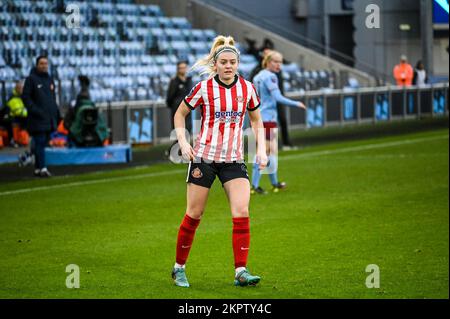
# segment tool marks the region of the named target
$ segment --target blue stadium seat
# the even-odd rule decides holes
[[[136,94],[136,98],[139,100],[144,100],[148,98],[147,90],[141,87],[140,86],[137,90]]]
[[[196,41],[205,41],[205,35],[204,30],[200,29],[192,29],[191,32],[191,40]]]
[[[172,64],[165,64],[160,68],[162,68],[162,72],[166,74],[167,76],[171,77],[175,75],[176,73],[176,65]]]
[[[202,41],[189,41],[189,46],[191,50],[191,53],[198,55],[203,55],[209,53],[210,49],[209,47],[209,43]]]
[[[239,72],[243,77],[248,79],[252,71],[256,66],[257,63],[240,63],[239,66]]]
[[[215,31],[210,29],[205,29],[204,32],[205,39],[204,40],[208,41],[206,42],[211,42],[217,35]]]
[[[148,28],[158,28],[160,27],[158,21],[156,17],[152,16],[142,16],[140,20],[141,22],[141,27]]]
[[[161,28],[173,28],[173,22],[170,18],[161,16],[162,17],[158,17],[157,20]]]
[[[80,28],[66,28],[65,14],[56,13],[54,1],[14,1],[11,12],[7,12],[4,6],[0,7],[0,64],[2,79],[27,76],[36,56],[43,53],[49,53],[51,66],[62,81],[61,89],[65,100],[71,100],[72,89],[67,93],[69,86],[65,81],[74,82],[78,74],[84,73],[92,78],[94,96],[97,101],[116,100],[127,97],[126,88],[135,89],[134,98],[164,98],[169,80],[175,73],[175,64],[181,59],[187,59],[191,65],[197,60],[209,52],[211,40],[217,35],[213,30],[193,29],[186,17],[165,17],[159,6],[134,4],[132,0],[104,0],[77,2],[82,16]],[[309,74],[307,80],[297,67],[289,65],[285,68],[291,89],[321,87],[329,85],[330,74],[323,71]],[[240,74],[248,75],[257,63],[254,56],[246,54],[242,47]],[[96,14],[101,23],[96,27],[89,26],[91,20]],[[194,73],[195,79],[205,78]],[[73,2],[65,0],[65,5]]]
[[[148,55],[143,55],[141,58],[141,63],[146,65],[150,65],[155,63],[154,58],[152,56]]]
[[[189,29],[192,27],[189,21],[184,17],[173,17],[171,18],[173,27],[180,29]]]
[[[295,63],[291,63],[287,64],[282,64],[282,69],[283,71],[288,73],[291,74],[296,72],[299,71],[299,66]]]
[[[243,63],[257,63],[257,60],[253,55],[249,54],[241,54],[240,58],[240,62]]]
[[[157,55],[159,56],[154,56],[154,61],[159,65],[168,64],[169,62],[169,57],[165,55]]]
[[[174,28],[167,28],[163,31],[165,31],[166,36],[169,41],[180,41],[184,40],[184,36],[181,30]]]
[[[192,29],[188,28],[190,29],[181,29],[181,33],[183,34],[185,42],[186,41],[193,41],[192,30]]]
[[[167,37],[166,34],[163,29],[159,28],[153,28],[149,30],[151,31],[150,32],[156,41],[167,41]]]

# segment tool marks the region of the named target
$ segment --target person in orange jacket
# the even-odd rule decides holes
[[[407,58],[406,55],[401,55],[400,59],[400,63],[395,66],[393,70],[393,74],[395,79],[398,86],[411,86],[412,84],[413,77],[414,73],[412,66],[407,62]]]

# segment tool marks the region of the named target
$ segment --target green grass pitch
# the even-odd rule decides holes
[[[166,164],[123,170],[0,185],[0,298],[448,298],[449,279],[448,128],[429,132],[320,145],[280,154],[279,176],[288,184],[287,190],[281,193],[252,197],[250,208],[251,220],[251,247],[248,267],[263,278],[257,287],[233,287],[234,274],[231,239],[231,219],[226,198],[218,180],[214,183],[205,213],[196,235],[187,266],[187,274],[192,287],[186,289],[175,287],[170,277],[175,255],[175,244],[178,228],[185,211],[185,166]],[[66,267],[69,263],[80,266],[80,289],[66,288]],[[380,288],[366,288],[366,267],[374,263],[380,268]],[[262,186],[268,188],[268,177],[263,175]]]

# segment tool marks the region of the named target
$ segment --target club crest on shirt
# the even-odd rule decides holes
[[[245,101],[244,97],[243,96],[239,96],[236,98],[237,102],[242,103],[246,102]]]
[[[200,169],[198,168],[194,168],[196,169],[192,170],[191,174],[193,178],[201,178],[203,175]]]

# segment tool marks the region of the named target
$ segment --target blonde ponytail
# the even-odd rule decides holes
[[[225,51],[230,51],[235,53],[239,59],[240,52],[235,46],[235,41],[232,36],[228,36],[218,35],[214,40],[209,54],[196,62],[191,68],[191,70],[201,67],[206,67],[204,70],[200,72],[201,75],[205,74],[209,74],[209,77],[213,77],[215,73],[214,69],[214,65],[219,54]]]

